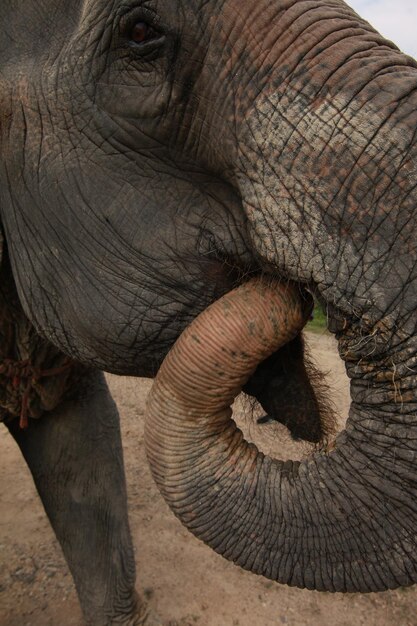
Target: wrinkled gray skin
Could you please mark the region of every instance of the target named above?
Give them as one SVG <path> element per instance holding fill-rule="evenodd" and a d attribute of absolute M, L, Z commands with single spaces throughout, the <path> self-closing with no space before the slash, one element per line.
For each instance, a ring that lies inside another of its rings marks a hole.
<path fill-rule="evenodd" d="M 349 444 L 348 454 L 323 482 L 351 502 L 348 520 L 372 503 L 373 515 L 341 529 L 326 527 L 332 547 L 339 532 L 371 546 L 382 525 L 387 542 L 358 581 L 348 565 L 335 567 L 330 577 L 298 573 L 289 583 L 334 590 L 377 589 L 416 582 L 417 449 L 416 398 L 416 337 L 417 71 L 415 62 L 395 49 L 340 0 L 307 2 L 294 0 L 71 0 L 2 0 L 0 7 L 0 216 L 15 283 L 23 309 L 40 334 L 66 353 L 92 367 L 123 374 L 152 376 L 184 327 L 214 299 L 240 281 L 248 271 L 277 274 L 311 287 L 329 307 L 331 327 L 337 332 L 352 381 L 352 406 L 349 424 L 340 441 Z M 90 378 L 54 413 L 22 432 L 12 425 L 72 571 L 86 618 L 91 624 L 142 623 L 134 592 L 134 563 L 127 522 L 122 461 L 117 414 L 101 376 L 92 369 Z"/>

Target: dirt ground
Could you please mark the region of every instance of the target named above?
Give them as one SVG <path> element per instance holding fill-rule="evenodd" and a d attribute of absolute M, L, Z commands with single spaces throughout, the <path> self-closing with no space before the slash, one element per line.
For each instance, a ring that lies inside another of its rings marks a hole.
<path fill-rule="evenodd" d="M 329 594 L 288 588 L 240 570 L 214 553 L 186 531 L 167 508 L 152 481 L 145 457 L 143 443 L 143 414 L 146 396 L 150 386 L 149 381 L 109 376 L 108 381 L 120 409 L 129 495 L 130 520 L 137 558 L 138 584 L 163 619 L 171 626 L 357 626 L 417 626 L 417 587 L 378 594 Z M 0 626 L 81 626 L 83 622 L 72 582 L 61 553 L 39 501 L 29 474 L 12 439 L 3 428 L 0 441 Z M 315 360 L 324 371 L 329 372 L 333 400 L 341 416 L 346 416 L 348 408 L 348 388 L 343 366 L 336 352 L 333 339 L 326 335 L 310 334 L 308 338 Z M 283 427 L 255 426 L 250 414 L 247 418 L 249 434 L 266 451 L 274 451 L 274 455 L 281 458 L 298 458 L 308 453 L 307 447 L 291 442 Z"/>

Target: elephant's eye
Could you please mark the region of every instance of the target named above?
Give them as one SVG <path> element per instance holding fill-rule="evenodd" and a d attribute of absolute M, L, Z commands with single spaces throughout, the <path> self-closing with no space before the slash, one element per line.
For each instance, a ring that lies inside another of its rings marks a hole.
<path fill-rule="evenodd" d="M 166 35 L 165 30 L 158 15 L 142 6 L 138 9 L 136 9 L 121 16 L 119 26 L 119 34 L 118 43 L 121 48 L 128 49 L 130 54 L 142 61 L 143 60 L 147 61 L 156 60 L 163 50 L 166 39 Z"/>
<path fill-rule="evenodd" d="M 130 41 L 134 44 L 138 45 L 146 43 L 149 41 L 160 38 L 160 34 L 154 29 L 150 25 L 143 21 L 137 21 L 131 29 L 130 36 Z"/>

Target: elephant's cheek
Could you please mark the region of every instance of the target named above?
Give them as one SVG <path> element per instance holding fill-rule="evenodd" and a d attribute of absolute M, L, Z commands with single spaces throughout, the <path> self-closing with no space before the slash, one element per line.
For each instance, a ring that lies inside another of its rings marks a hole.
<path fill-rule="evenodd" d="M 99 84 L 97 87 L 97 102 L 100 107 L 111 115 L 134 119 L 150 119 L 155 118 L 163 114 L 168 104 L 170 96 L 170 89 L 169 84 L 165 81 L 161 81 L 159 84 L 136 88 L 119 86 L 115 90 L 111 84 Z"/>

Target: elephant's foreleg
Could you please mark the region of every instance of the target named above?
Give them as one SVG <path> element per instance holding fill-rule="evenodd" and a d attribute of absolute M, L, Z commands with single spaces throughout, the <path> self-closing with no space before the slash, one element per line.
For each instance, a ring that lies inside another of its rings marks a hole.
<path fill-rule="evenodd" d="M 73 576 L 87 623 L 96 626 L 115 624 L 142 624 L 147 622 L 135 591 L 135 563 L 127 516 L 126 492 L 118 413 L 101 372 L 89 371 L 71 398 L 66 400 L 56 409 L 38 420 L 30 420 L 29 428 L 25 431 L 19 430 L 18 419 L 8 426 L 20 447 L 32 473 L 38 491 Z"/>

